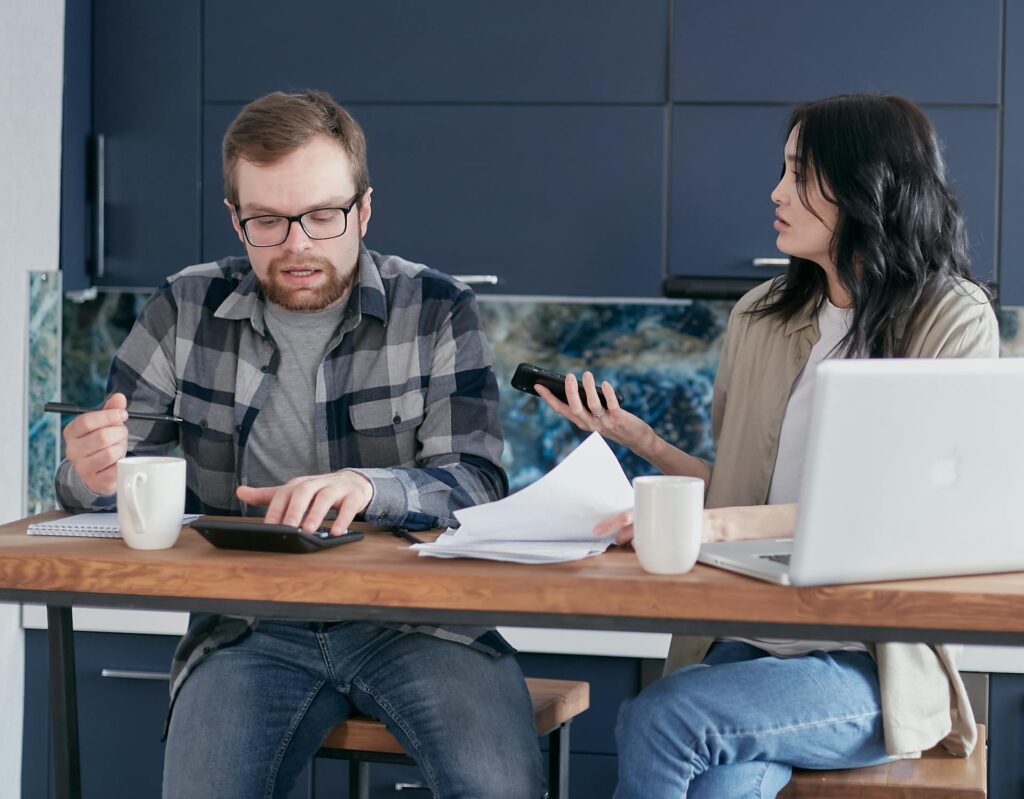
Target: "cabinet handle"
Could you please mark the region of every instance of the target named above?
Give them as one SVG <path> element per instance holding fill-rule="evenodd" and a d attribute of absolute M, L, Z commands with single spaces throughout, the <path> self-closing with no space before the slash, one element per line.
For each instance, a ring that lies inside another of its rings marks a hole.
<path fill-rule="evenodd" d="M 772 257 L 756 257 L 758 258 L 753 258 L 752 263 L 754 267 L 764 267 L 789 266 L 790 262 L 790 258 Z"/>
<path fill-rule="evenodd" d="M 497 275 L 472 274 L 470 275 L 451 275 L 456 279 L 468 285 L 497 285 L 499 280 Z"/>
<path fill-rule="evenodd" d="M 93 277 L 101 280 L 105 275 L 105 134 L 95 134 L 94 139 L 94 180 L 95 188 Z"/>
<path fill-rule="evenodd" d="M 165 672 L 157 672 L 133 670 L 127 670 L 102 668 L 101 673 L 101 677 L 118 679 L 141 680 L 170 681 L 170 674 Z"/>

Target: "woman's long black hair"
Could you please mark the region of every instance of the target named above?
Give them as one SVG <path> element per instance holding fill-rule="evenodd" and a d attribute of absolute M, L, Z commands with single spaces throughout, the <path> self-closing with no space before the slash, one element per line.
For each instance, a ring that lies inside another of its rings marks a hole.
<path fill-rule="evenodd" d="M 851 328 L 837 349 L 852 356 L 888 357 L 905 355 L 907 335 L 918 312 L 957 278 L 976 283 L 972 276 L 964 222 L 959 204 L 946 182 L 945 167 L 934 129 L 920 109 L 902 97 L 851 93 L 800 105 L 791 114 L 788 132 L 799 126 L 796 145 L 797 173 L 815 177 L 824 197 L 838 206 L 838 220 L 829 249 L 839 280 L 853 298 Z M 789 269 L 750 312 L 757 317 L 775 315 L 787 321 L 811 305 L 818 310 L 825 301 L 827 284 L 824 270 L 811 261 L 792 256 Z M 800 199 L 809 210 L 806 181 L 797 184 Z"/>

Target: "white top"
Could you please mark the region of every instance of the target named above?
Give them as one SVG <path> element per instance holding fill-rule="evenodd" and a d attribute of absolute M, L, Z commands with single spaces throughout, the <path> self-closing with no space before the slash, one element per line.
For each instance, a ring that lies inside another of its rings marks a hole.
<path fill-rule="evenodd" d="M 779 446 L 768 498 L 768 504 L 781 504 L 798 502 L 803 474 L 817 366 L 823 361 L 837 355 L 837 346 L 848 331 L 852 316 L 852 309 L 835 307 L 827 298 L 818 315 L 820 338 L 811 351 L 808 361 L 795 384 L 788 402 L 780 434 Z M 749 643 L 778 657 L 793 657 L 817 650 L 865 651 L 867 647 L 858 642 L 824 641 L 808 641 L 792 639 L 774 639 L 729 637 L 722 640 L 739 641 Z"/>
<path fill-rule="evenodd" d="M 788 403 L 781 430 L 778 451 L 768 497 L 768 504 L 781 504 L 798 502 L 804 467 L 816 373 L 818 365 L 823 361 L 836 355 L 836 347 L 848 331 L 852 315 L 852 309 L 835 307 L 827 298 L 818 316 L 820 335 L 819 341 L 813 346 L 808 361 L 794 386 Z"/>

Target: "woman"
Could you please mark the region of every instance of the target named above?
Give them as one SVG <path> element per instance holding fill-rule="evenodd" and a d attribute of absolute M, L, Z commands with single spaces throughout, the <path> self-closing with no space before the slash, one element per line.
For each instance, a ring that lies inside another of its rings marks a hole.
<path fill-rule="evenodd" d="M 787 273 L 754 289 L 739 301 L 731 314 L 714 391 L 712 421 L 717 457 L 713 466 L 679 450 L 618 405 L 611 384 L 600 385 L 609 410 L 602 410 L 592 373 L 583 373 L 587 404 L 579 401 L 575 375 L 566 377 L 566 405 L 538 386 L 547 404 L 580 427 L 623 444 L 667 474 L 691 475 L 707 481 L 705 538 L 772 537 L 791 532 L 800 483 L 816 366 L 828 357 L 997 357 L 999 333 L 986 291 L 971 278 L 962 215 L 949 188 L 934 131 L 923 113 L 907 100 L 890 96 L 845 95 L 805 104 L 791 114 L 783 175 L 775 191 L 777 247 L 792 257 Z M 617 730 L 620 764 L 617 797 L 774 797 L 789 780 L 792 767 L 827 769 L 865 766 L 915 754 L 941 741 L 955 754 L 969 754 L 975 739 L 974 720 L 950 651 L 944 646 L 737 638 L 675 638 L 665 677 L 622 707 Z M 605 521 L 595 533 L 618 529 L 618 544 L 632 539 L 626 514 Z"/>

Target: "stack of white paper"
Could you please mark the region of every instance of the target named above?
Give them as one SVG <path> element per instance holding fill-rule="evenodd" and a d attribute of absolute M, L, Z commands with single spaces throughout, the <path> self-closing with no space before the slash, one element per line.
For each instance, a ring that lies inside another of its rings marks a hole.
<path fill-rule="evenodd" d="M 599 538 L 593 535 L 594 525 L 609 516 L 630 509 L 633 504 L 633 490 L 619 463 L 602 437 L 594 432 L 547 475 L 518 492 L 502 500 L 456 511 L 460 527 L 446 532 L 435 542 L 413 546 L 420 554 L 439 557 L 470 557 L 527 563 L 545 563 L 575 560 L 603 552 L 614 541 L 614 534 Z"/>

